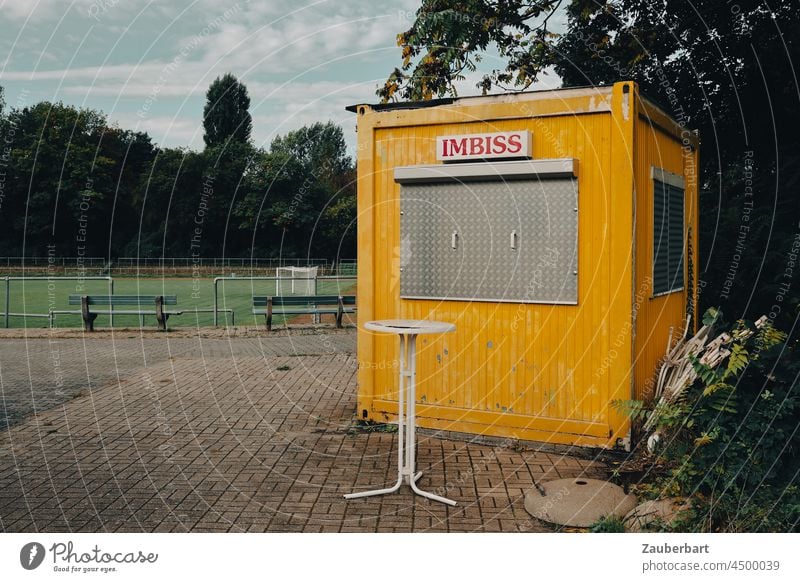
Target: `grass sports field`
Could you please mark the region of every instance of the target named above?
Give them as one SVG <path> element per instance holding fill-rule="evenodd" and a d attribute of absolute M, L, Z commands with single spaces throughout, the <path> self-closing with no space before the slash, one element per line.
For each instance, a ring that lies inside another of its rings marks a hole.
<path fill-rule="evenodd" d="M 213 309 L 213 278 L 130 278 L 114 277 L 114 293 L 120 295 L 177 295 L 178 304 L 174 309 L 183 310 L 185 314 L 169 318 L 169 327 L 197 327 L 213 325 L 213 313 L 194 313 L 194 309 Z M 68 306 L 68 295 L 73 294 L 109 294 L 107 281 L 97 280 L 73 281 L 45 280 L 11 281 L 9 312 L 47 314 L 50 309 L 80 309 L 80 306 Z M 243 281 L 219 281 L 218 286 L 218 309 L 234 309 L 236 326 L 264 324 L 264 317 L 251 315 L 252 295 L 275 295 L 277 282 L 267 280 Z M 316 294 L 355 294 L 355 279 L 318 280 Z M 8 327 L 32 327 L 43 328 L 49 326 L 46 318 L 30 318 L 11 316 Z M 56 315 L 55 327 L 82 327 L 80 315 Z M 114 315 L 114 327 L 139 327 L 138 316 Z M 0 312 L 4 311 L 6 292 L 4 282 L 0 281 Z M 100 315 L 95 322 L 96 328 L 109 327 L 108 317 Z M 146 327 L 156 327 L 155 316 L 149 316 L 144 319 Z M 229 314 L 219 313 L 219 325 L 224 325 Z M 281 290 L 287 293 L 290 282 L 285 280 L 281 282 Z M 0 315 L 0 326 L 4 325 L 4 319 Z M 297 281 L 298 286 L 306 282 Z"/>

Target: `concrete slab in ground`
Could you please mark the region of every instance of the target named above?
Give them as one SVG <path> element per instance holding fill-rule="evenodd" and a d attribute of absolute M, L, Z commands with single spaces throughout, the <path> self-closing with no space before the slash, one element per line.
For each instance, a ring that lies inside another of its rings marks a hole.
<path fill-rule="evenodd" d="M 679 517 L 681 512 L 689 510 L 689 505 L 686 500 L 675 498 L 663 498 L 665 499 L 649 500 L 644 502 L 637 506 L 625 515 L 624 519 L 624 523 L 628 531 L 635 532 L 639 532 L 660 524 L 669 525 Z"/>
<path fill-rule="evenodd" d="M 614 484 L 595 479 L 581 478 L 550 481 L 542 485 L 542 489 L 532 488 L 525 497 L 525 508 L 535 518 L 554 524 L 575 527 L 588 527 L 604 516 L 616 516 L 621 518 L 637 505 L 636 496 L 626 494 L 622 488 Z"/>
<path fill-rule="evenodd" d="M 345 501 L 342 494 L 392 484 L 396 474 L 396 434 L 351 431 L 356 392 L 356 361 L 352 351 L 331 351 L 331 342 L 318 337 L 301 351 L 292 343 L 282 347 L 274 338 L 229 338 L 212 345 L 197 341 L 154 358 L 162 343 L 142 346 L 140 338 L 105 349 L 91 339 L 64 339 L 62 355 L 75 354 L 79 365 L 63 370 L 67 378 L 92 377 L 80 396 L 54 404 L 0 432 L 0 530 L 8 532 L 53 531 L 302 531 L 306 532 L 541 531 L 547 527 L 524 511 L 523 496 L 534 484 L 560 478 L 603 477 L 606 468 L 600 463 L 558 454 L 518 450 L 419 436 L 418 461 L 424 475 L 419 485 L 457 500 L 458 506 L 450 507 L 414 496 L 405 488 L 395 495 Z M 48 344 L 33 346 L 30 341 L 5 339 L 1 373 L 4 393 L 45 391 L 53 383 L 34 359 L 47 357 Z M 116 366 L 114 358 L 131 358 L 126 366 Z M 100 374 L 104 367 L 113 372 L 109 378 Z"/>

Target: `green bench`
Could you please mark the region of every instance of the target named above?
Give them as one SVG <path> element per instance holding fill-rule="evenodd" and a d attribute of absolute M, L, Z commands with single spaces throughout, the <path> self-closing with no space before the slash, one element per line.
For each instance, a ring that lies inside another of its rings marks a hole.
<path fill-rule="evenodd" d="M 81 305 L 80 313 L 84 323 L 84 329 L 88 331 L 94 331 L 94 321 L 98 315 L 137 315 L 141 316 L 148 315 L 155 315 L 160 329 L 165 332 L 167 328 L 167 321 L 170 315 L 181 315 L 184 311 L 170 310 L 165 310 L 164 306 L 177 305 L 177 296 L 173 295 L 69 295 L 69 305 Z M 94 306 L 106 306 L 110 307 L 125 306 L 135 306 L 139 309 L 113 310 L 96 310 Z"/>
<path fill-rule="evenodd" d="M 267 331 L 271 331 L 273 315 L 301 315 L 305 314 L 316 315 L 330 314 L 335 315 L 336 327 L 341 328 L 344 313 L 355 313 L 356 295 L 316 295 L 314 296 L 253 296 L 253 315 L 265 315 Z"/>

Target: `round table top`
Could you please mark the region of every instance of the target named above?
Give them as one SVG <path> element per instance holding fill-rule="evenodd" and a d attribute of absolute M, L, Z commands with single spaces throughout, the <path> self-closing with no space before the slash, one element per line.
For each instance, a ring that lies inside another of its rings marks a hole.
<path fill-rule="evenodd" d="M 392 319 L 388 320 L 369 321 L 364 324 L 364 328 L 372 331 L 402 335 L 419 335 L 424 334 L 447 333 L 455 331 L 456 327 L 454 324 L 438 321 L 406 319 Z"/>

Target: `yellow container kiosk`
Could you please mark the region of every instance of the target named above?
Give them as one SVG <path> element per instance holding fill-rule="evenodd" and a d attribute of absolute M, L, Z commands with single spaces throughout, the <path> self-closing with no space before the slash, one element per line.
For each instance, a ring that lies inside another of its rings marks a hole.
<path fill-rule="evenodd" d="M 697 137 L 639 94 L 635 82 L 622 82 L 607 86 L 381 105 L 358 104 L 347 108 L 357 114 L 358 156 L 358 418 L 383 422 L 396 420 L 399 348 L 395 337 L 377 335 L 364 329 L 365 321 L 396 318 L 440 320 L 456 324 L 456 333 L 421 341 L 417 350 L 417 423 L 432 429 L 560 444 L 610 448 L 630 446 L 630 420 L 612 404 L 615 400 L 648 399 L 654 373 L 670 341 L 694 324 L 698 259 Z"/>

